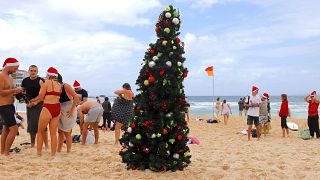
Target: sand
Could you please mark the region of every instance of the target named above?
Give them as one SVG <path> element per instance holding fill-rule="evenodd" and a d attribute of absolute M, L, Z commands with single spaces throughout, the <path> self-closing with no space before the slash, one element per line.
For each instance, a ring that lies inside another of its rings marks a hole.
<path fill-rule="evenodd" d="M 223 123 L 214 124 L 210 124 L 194 121 L 194 115 L 189 125 L 191 134 L 197 137 L 201 141 L 201 145 L 189 145 L 192 156 L 192 162 L 184 171 L 155 173 L 149 170 L 141 171 L 137 171 L 127 170 L 121 160 L 118 154 L 120 146 L 113 145 L 114 141 L 114 131 L 103 133 L 101 130 L 100 137 L 100 144 L 96 145 L 87 145 L 73 144 L 72 153 L 67 154 L 65 145 L 62 153 L 57 154 L 55 158 L 50 160 L 50 151 L 44 152 L 42 157 L 37 157 L 36 153 L 36 149 L 31 149 L 29 145 L 20 146 L 20 143 L 29 142 L 29 137 L 25 130 L 20 130 L 20 136 L 16 137 L 13 147 L 17 146 L 22 149 L 20 153 L 13 153 L 8 157 L 0 156 L 0 179 L 115 179 L 250 179 L 282 179 L 286 178 L 293 179 L 318 179 L 320 172 L 320 163 L 319 146 L 320 140 L 316 139 L 308 140 L 301 140 L 298 136 L 299 132 L 290 131 L 290 137 L 283 138 L 280 126 L 280 118 L 273 118 L 272 125 L 273 128 L 268 136 L 260 141 L 253 139 L 248 143 L 247 137 L 238 133 L 246 127 L 246 123 L 245 118 L 237 117 L 232 117 L 226 127 Z M 289 121 L 297 122 L 301 127 L 306 124 L 306 120 L 298 119 L 293 119 Z M 74 126 L 74 132 L 79 133 L 78 126 Z"/>

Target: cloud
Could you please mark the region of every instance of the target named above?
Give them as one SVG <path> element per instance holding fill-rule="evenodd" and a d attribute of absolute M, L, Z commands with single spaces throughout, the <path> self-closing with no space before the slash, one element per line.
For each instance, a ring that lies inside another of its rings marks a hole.
<path fill-rule="evenodd" d="M 220 1 L 218 0 L 176 0 L 177 2 L 184 3 L 190 3 L 192 8 L 199 8 L 204 9 L 212 6 L 218 3 Z"/>

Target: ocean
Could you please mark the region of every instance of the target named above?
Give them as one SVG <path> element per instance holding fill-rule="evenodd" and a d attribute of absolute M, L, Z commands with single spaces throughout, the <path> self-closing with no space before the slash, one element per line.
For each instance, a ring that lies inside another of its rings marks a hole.
<path fill-rule="evenodd" d="M 191 106 L 190 107 L 190 114 L 193 115 L 212 115 L 212 107 L 213 105 L 212 100 L 212 96 L 188 96 L 188 100 Z M 304 101 L 303 96 L 289 96 L 288 98 L 289 102 L 289 106 L 291 113 L 292 117 L 299 118 L 307 118 L 307 116 L 308 104 Z M 225 99 L 230 105 L 231 106 L 233 115 L 237 115 L 239 114 L 238 107 L 238 102 L 241 97 L 242 96 L 220 96 L 220 100 L 221 102 Z M 277 116 L 281 104 L 280 97 L 281 96 L 272 96 L 270 99 L 271 111 L 272 116 Z M 17 111 L 26 111 L 26 109 L 25 104 L 21 104 L 17 102 L 15 104 Z M 110 98 L 110 102 L 113 103 L 114 97 L 108 97 Z M 89 98 L 89 101 L 94 101 L 97 99 L 93 98 Z M 100 98 L 101 102 L 103 102 L 103 98 Z M 217 98 L 216 96 L 215 99 Z"/>

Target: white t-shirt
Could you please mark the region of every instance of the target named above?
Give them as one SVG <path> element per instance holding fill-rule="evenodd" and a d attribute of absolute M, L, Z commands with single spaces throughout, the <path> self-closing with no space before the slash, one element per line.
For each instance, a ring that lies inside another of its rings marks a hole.
<path fill-rule="evenodd" d="M 259 117 L 259 108 L 260 110 L 259 106 L 257 107 L 249 107 L 248 112 L 247 112 L 249 116 L 258 117 Z M 253 96 L 251 94 L 249 101 L 250 106 L 252 104 L 260 104 L 261 102 L 261 97 L 259 95 Z M 248 103 L 248 97 L 247 97 L 245 102 Z"/>

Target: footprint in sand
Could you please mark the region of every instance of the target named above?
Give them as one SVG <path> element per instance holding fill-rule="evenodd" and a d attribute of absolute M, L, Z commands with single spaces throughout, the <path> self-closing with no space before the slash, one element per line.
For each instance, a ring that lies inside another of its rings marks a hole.
<path fill-rule="evenodd" d="M 226 164 L 222 166 L 222 169 L 225 170 L 229 170 L 230 168 L 230 166 Z"/>

